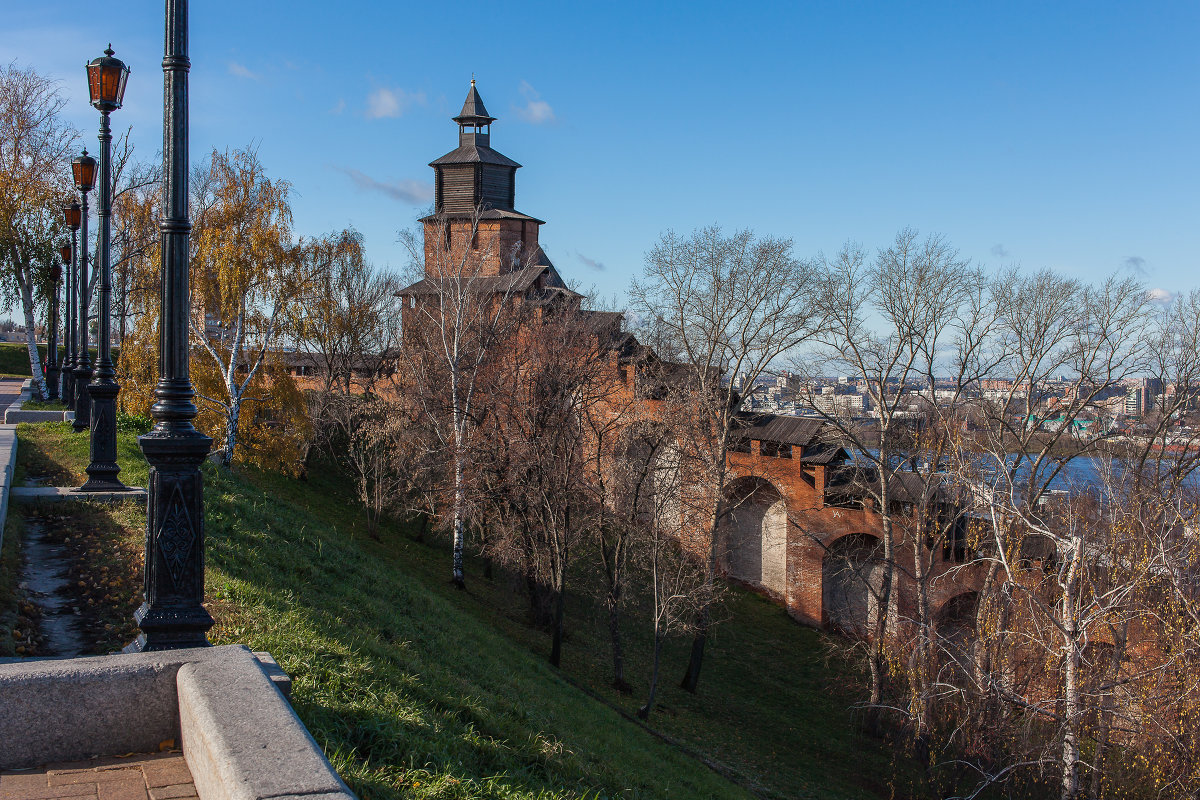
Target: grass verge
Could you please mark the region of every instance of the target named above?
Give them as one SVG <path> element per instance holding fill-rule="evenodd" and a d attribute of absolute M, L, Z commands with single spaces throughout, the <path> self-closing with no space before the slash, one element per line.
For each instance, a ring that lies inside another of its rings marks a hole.
<path fill-rule="evenodd" d="M 751 594 L 735 591 L 710 645 L 698 696 L 673 687 L 685 659 L 686 642 L 670 643 L 660 709 L 650 720 L 657 736 L 626 718 L 643 699 L 619 694 L 608 688 L 607 643 L 598 605 L 583 591 L 569 598 L 570 628 L 561 672 L 545 663 L 546 638 L 527 621 L 518 580 L 502 575 L 488 582 L 475 562 L 466 593 L 448 586 L 448 550 L 413 541 L 405 523 L 385 524 L 379 541 L 371 540 L 346 485 L 322 472 L 303 482 L 252 470 L 230 472 L 205 465 L 208 605 L 218 623 L 209 636 L 216 643 L 242 643 L 272 652 L 294 681 L 294 707 L 338 770 L 364 800 L 400 798 L 746 798 L 877 798 L 890 796 L 879 777 L 890 774 L 890 758 L 880 743 L 855 734 L 849 689 L 838 685 L 848 666 L 833 659 L 822 635 L 792 623 L 780 609 Z M 31 476 L 79 476 L 86 461 L 86 438 L 61 425 L 20 426 L 20 470 Z M 626 638 L 631 682 L 643 692 L 649 649 L 634 622 L 633 608 Z M 99 599 L 119 617 L 131 615 L 136 599 L 109 590 Z M 660 737 L 674 739 L 734 779 L 727 780 Z M 132 434 L 122 433 L 122 454 L 137 454 Z M 145 467 L 121 459 L 130 476 L 145 474 Z"/>

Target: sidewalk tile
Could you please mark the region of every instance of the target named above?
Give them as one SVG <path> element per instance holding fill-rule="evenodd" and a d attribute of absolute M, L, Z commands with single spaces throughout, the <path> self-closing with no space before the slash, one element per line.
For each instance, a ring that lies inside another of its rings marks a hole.
<path fill-rule="evenodd" d="M 148 795 L 143 776 L 139 771 L 132 780 L 103 783 L 98 784 L 98 800 L 148 800 Z"/>
<path fill-rule="evenodd" d="M 192 777 L 185 761 L 181 755 L 177 760 L 161 761 L 144 765 L 143 769 L 148 787 L 153 788 L 192 783 Z"/>
<path fill-rule="evenodd" d="M 192 783 L 188 783 L 150 789 L 150 796 L 151 800 L 184 800 L 197 797 L 196 790 Z"/>
<path fill-rule="evenodd" d="M 94 769 L 66 772 L 67 773 L 52 770 L 49 775 L 49 781 L 51 786 L 79 783 L 97 783 L 127 780 L 130 773 L 135 772 L 140 779 L 141 775 L 139 765 L 126 763 L 123 767 L 117 767 L 107 766 Z"/>
<path fill-rule="evenodd" d="M 42 788 L 21 790 L 15 793 L 7 793 L 7 790 L 0 790 L 0 799 L 5 800 L 59 800 L 65 798 L 97 798 L 96 783 L 90 784 L 72 784 L 46 787 Z"/>

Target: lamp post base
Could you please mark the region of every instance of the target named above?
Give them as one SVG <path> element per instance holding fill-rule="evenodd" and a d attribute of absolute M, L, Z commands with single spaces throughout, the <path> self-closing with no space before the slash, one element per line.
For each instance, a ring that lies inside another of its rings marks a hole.
<path fill-rule="evenodd" d="M 124 653 L 147 652 L 211 646 L 206 636 L 206 631 L 213 626 L 214 620 L 202 605 L 192 609 L 182 608 L 172 608 L 151 610 L 148 603 L 144 603 L 134 614 L 134 619 L 141 631 L 137 638 L 123 649 Z"/>
<path fill-rule="evenodd" d="M 204 588 L 204 529 L 203 484 L 200 465 L 209 452 L 212 440 L 189 426 L 186 430 L 157 429 L 139 438 L 139 444 L 150 466 L 147 509 L 146 553 L 144 572 L 144 602 L 133 617 L 142 633 L 125 651 L 134 652 L 208 646 L 206 632 L 215 622 L 202 604 Z"/>
<path fill-rule="evenodd" d="M 97 381 L 89 385 L 88 389 L 92 402 L 90 450 L 91 460 L 86 469 L 89 479 L 76 491 L 83 492 L 117 492 L 130 490 L 117 477 L 120 471 L 117 461 L 116 428 L 116 401 L 119 390 L 118 384 L 110 380 L 103 382 Z"/>
<path fill-rule="evenodd" d="M 74 385 L 75 386 L 72 360 L 68 359 L 63 365 L 61 373 L 61 392 L 63 404 L 71 411 L 75 411 Z"/>
<path fill-rule="evenodd" d="M 46 374 L 47 395 L 46 400 L 52 402 L 59 400 L 59 393 L 60 371 L 58 365 L 54 364 L 47 367 Z"/>
<path fill-rule="evenodd" d="M 91 399 L 89 395 L 89 383 L 92 372 L 92 366 L 90 361 L 80 363 L 74 370 L 75 380 L 75 411 L 76 415 L 73 425 L 73 430 L 78 433 L 89 430 L 90 426 Z"/>

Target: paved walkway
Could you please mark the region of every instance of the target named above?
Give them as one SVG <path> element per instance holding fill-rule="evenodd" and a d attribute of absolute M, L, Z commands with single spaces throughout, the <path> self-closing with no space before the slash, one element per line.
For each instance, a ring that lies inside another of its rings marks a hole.
<path fill-rule="evenodd" d="M 16 400 L 20 393 L 24 379 L 18 378 L 0 378 L 0 421 L 2 421 L 3 412 Z"/>
<path fill-rule="evenodd" d="M 88 761 L 49 765 L 36 770 L 0 771 L 0 800 L 54 800 L 62 797 L 83 800 L 172 800 L 198 797 L 184 755 L 177 753 L 131 755 L 123 758 L 99 758 Z"/>

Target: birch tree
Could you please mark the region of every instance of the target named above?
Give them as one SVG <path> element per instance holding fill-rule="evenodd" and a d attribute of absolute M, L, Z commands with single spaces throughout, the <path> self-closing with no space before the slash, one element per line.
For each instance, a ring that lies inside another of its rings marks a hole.
<path fill-rule="evenodd" d="M 218 448 L 222 464 L 229 465 L 236 455 L 240 437 L 247 429 L 243 421 L 248 402 L 256 412 L 270 407 L 276 415 L 285 414 L 284 424 L 303 425 L 303 402 L 290 376 L 278 359 L 292 306 L 302 297 L 314 275 L 327 268 L 329 254 L 360 246 L 351 233 L 335 234 L 318 244 L 293 238 L 288 182 L 269 179 L 253 150 L 220 153 L 215 151 L 194 182 L 192 253 L 193 308 L 190 320 L 191 339 L 202 355 L 196 380 L 203 409 L 219 417 Z"/>
<path fill-rule="evenodd" d="M 464 551 L 469 512 L 467 469 L 478 421 L 479 404 L 489 376 L 520 322 L 515 310 L 519 294 L 511 281 L 502 281 L 486 273 L 486 264 L 499 259 L 507 270 L 521 265 L 521 248 L 498 253 L 499 237 L 486 237 L 478 248 L 479 212 L 462 221 L 443 217 L 428 227 L 424 242 L 410 231 L 400 234 L 412 257 L 414 278 L 420 278 L 406 291 L 401 358 L 413 397 L 420 404 L 429 428 L 451 460 L 450 493 L 452 552 L 451 582 L 460 589 L 465 588 Z"/>
<path fill-rule="evenodd" d="M 1004 744 L 986 767 L 979 763 L 980 786 L 1014 779 L 1014 773 L 1055 771 L 1061 799 L 1074 800 L 1087 794 L 1085 772 L 1099 768 L 1103 747 L 1090 765 L 1085 754 L 1086 718 L 1091 713 L 1111 722 L 1113 709 L 1092 701 L 1112 696 L 1112 685 L 1101 691 L 1087 676 L 1105 668 L 1088 644 L 1104 629 L 1116 650 L 1122 654 L 1136 595 L 1149 581 L 1149 562 L 1124 510 L 1133 498 L 1122 487 L 1132 476 L 1126 463 L 1101 458 L 1109 432 L 1094 430 L 1085 436 L 1076 434 L 1076 424 L 1148 365 L 1147 293 L 1134 281 L 1112 278 L 1094 285 L 1081 284 L 1045 271 L 1031 275 L 1009 272 L 998 277 L 993 290 L 998 312 L 999 371 L 1012 381 L 1007 390 L 975 402 L 973 430 L 955 455 L 965 490 L 973 494 L 983 526 L 980 556 L 987 564 L 973 626 L 977 633 L 967 674 L 981 703 L 974 718 L 989 731 L 984 739 Z M 1069 464 L 1086 456 L 1101 466 L 1096 483 L 1086 487 L 1067 480 Z M 1030 746 L 1013 748 L 1023 737 Z M 1025 733 L 1013 738 L 1014 726 Z"/>
<path fill-rule="evenodd" d="M 657 329 L 682 363 L 683 371 L 676 379 L 685 391 L 696 421 L 682 445 L 683 470 L 698 483 L 696 492 L 690 492 L 690 523 L 707 543 L 705 596 L 700 603 L 689 663 L 681 685 L 690 692 L 697 689 L 715 593 L 722 491 L 727 471 L 726 456 L 738 413 L 747 399 L 730 380 L 740 374 L 750 386 L 783 356 L 812 337 L 820 320 L 811 301 L 816 287 L 816 265 L 795 259 L 790 240 L 757 237 L 747 229 L 727 236 L 715 225 L 683 236 L 668 230 L 647 254 L 643 278 L 634 282 L 631 292 L 632 308 Z"/>
<path fill-rule="evenodd" d="M 59 116 L 66 103 L 55 82 L 36 73 L 32 68 L 21 69 L 12 64 L 0 67 L 0 266 L 5 293 L 21 303 L 26 333 L 26 343 L 34 384 L 39 394 L 45 396 L 46 388 L 36 341 L 36 292 L 39 286 L 48 283 L 48 273 L 58 261 L 57 249 L 65 230 L 61 210 L 64 200 L 71 196 L 70 162 L 79 134 Z"/>

